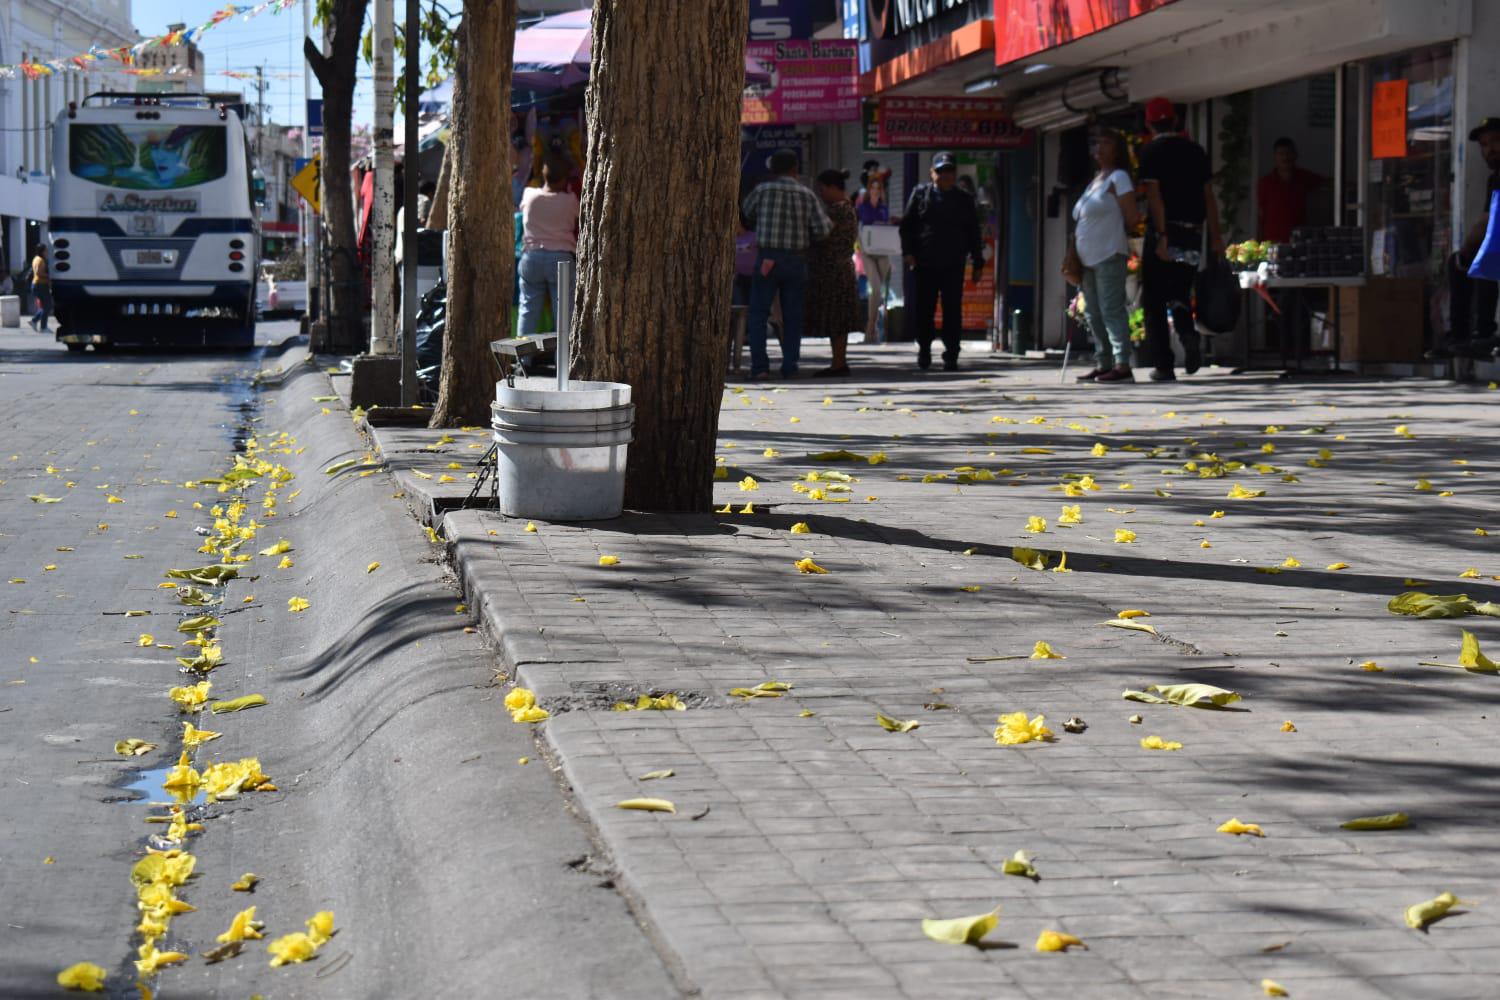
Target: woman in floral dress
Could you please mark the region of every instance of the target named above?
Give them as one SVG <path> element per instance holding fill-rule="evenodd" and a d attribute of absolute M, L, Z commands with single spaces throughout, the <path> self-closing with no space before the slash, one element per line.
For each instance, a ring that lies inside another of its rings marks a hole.
<path fill-rule="evenodd" d="M 847 171 L 825 170 L 816 177 L 815 188 L 834 227 L 825 239 L 813 243 L 808 254 L 809 283 L 805 310 L 804 335 L 809 338 L 827 337 L 831 342 L 832 364 L 816 374 L 821 377 L 844 377 L 850 374 L 846 353 L 849 331 L 861 328 L 857 283 L 853 260 L 854 249 L 858 234 L 857 217 L 844 189 L 849 175 Z"/>

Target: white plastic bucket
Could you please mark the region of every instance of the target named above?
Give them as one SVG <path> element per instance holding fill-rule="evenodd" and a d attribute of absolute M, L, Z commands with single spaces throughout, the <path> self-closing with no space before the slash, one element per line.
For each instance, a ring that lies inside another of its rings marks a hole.
<path fill-rule="evenodd" d="M 619 383 L 570 380 L 567 391 L 559 391 L 553 378 L 517 378 L 514 386 L 499 381 L 492 411 L 493 438 L 497 446 L 496 471 L 499 506 L 502 515 L 558 521 L 600 520 L 619 516 L 622 510 L 627 449 L 631 439 L 634 413 L 630 386 Z"/>
<path fill-rule="evenodd" d="M 0 296 L 0 327 L 7 328 L 20 328 L 20 297 L 13 295 Z"/>

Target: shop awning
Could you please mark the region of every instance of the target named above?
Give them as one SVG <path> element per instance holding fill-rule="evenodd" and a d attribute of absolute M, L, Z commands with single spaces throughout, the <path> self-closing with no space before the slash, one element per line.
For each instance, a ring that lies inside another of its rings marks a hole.
<path fill-rule="evenodd" d="M 989 18 L 971 22 L 942 38 L 912 50 L 874 68 L 860 77 L 861 92 L 869 96 L 957 96 L 965 93 L 965 84 L 994 73 L 995 22 Z"/>

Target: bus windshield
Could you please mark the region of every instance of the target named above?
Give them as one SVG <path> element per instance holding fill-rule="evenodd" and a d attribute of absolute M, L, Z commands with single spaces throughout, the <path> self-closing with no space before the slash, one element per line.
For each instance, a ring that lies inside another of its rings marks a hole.
<path fill-rule="evenodd" d="M 214 125 L 178 125 L 139 123 L 115 124 L 76 124 L 70 126 L 69 149 L 69 170 L 75 176 L 104 186 L 135 190 L 174 190 L 221 179 L 227 171 L 227 127 Z"/>

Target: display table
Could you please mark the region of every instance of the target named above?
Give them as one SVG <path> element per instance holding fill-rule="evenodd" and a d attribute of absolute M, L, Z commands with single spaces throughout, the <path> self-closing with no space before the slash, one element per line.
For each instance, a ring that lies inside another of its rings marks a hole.
<path fill-rule="evenodd" d="M 1362 287 L 1368 282 L 1364 275 L 1316 277 L 1282 277 L 1273 275 L 1261 278 L 1254 272 L 1242 272 L 1241 287 L 1246 290 L 1255 290 L 1271 305 L 1278 329 L 1281 355 L 1281 368 L 1285 375 L 1300 374 L 1341 374 L 1341 309 L 1338 289 Z M 1306 349 L 1301 334 L 1303 317 L 1312 317 L 1306 293 L 1314 289 L 1327 289 L 1329 302 L 1328 319 L 1333 334 L 1331 351 L 1314 351 Z M 1305 369 L 1302 364 L 1309 356 L 1328 356 L 1329 362 L 1327 369 Z M 1247 334 L 1241 365 L 1236 372 L 1252 370 L 1250 362 L 1250 339 Z M 1281 297 L 1281 303 L 1273 302 L 1267 292 L 1286 289 L 1290 294 Z"/>

